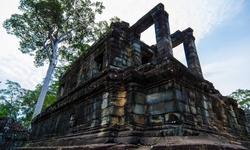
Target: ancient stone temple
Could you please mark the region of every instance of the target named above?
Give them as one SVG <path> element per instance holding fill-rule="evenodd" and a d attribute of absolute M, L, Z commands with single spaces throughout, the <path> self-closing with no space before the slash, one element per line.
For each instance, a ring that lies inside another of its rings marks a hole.
<path fill-rule="evenodd" d="M 247 149 L 249 137 L 249 132 L 245 117 L 244 111 L 238 108 L 236 101 L 230 98 L 222 96 L 219 91 L 214 88 L 213 84 L 204 79 L 195 44 L 192 28 L 170 34 L 168 15 L 161 3 L 151 10 L 131 26 L 127 22 L 112 23 L 109 31 L 105 34 L 72 64 L 70 68 L 61 78 L 56 102 L 33 120 L 29 144 L 32 147 L 61 147 L 67 149 L 75 149 L 79 148 L 86 149 L 128 149 L 132 148 L 153 149 L 202 149 L 206 150 L 211 149 L 221 150 L 230 149 Z M 140 35 L 153 24 L 155 28 L 156 45 L 150 46 L 140 40 Z M 183 43 L 186 58 L 187 66 L 178 61 L 173 55 L 174 48 Z"/>

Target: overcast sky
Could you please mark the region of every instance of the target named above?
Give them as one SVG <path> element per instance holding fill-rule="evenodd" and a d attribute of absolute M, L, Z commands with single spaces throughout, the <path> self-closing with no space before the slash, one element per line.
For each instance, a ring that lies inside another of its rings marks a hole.
<path fill-rule="evenodd" d="M 237 89 L 250 89 L 250 58 L 250 30 L 249 26 L 250 22 L 250 0 L 171 0 L 107 0 L 103 1 L 106 8 L 101 16 L 97 16 L 98 20 L 107 20 L 112 17 L 116 16 L 132 25 L 141 17 L 156 5 L 161 2 L 165 5 L 165 9 L 169 15 L 170 30 L 172 34 L 177 30 L 183 30 L 190 27 L 194 30 L 194 35 L 196 38 L 196 45 L 203 73 L 205 79 L 213 83 L 215 87 L 224 95 L 228 95 Z M 23 54 L 18 50 L 19 45 L 18 40 L 15 36 L 8 35 L 3 27 L 0 26 L 0 84 L 0 88 L 3 88 L 6 79 L 17 82 L 24 88 L 30 89 L 34 89 L 37 84 L 42 82 L 46 72 L 47 66 L 39 68 L 34 68 L 33 59 L 31 56 Z M 1 24 L 5 19 L 9 18 L 11 14 L 18 13 L 19 0 L 12 0 L 4 1 L 0 1 L 1 12 L 0 19 Z M 149 44 L 155 44 L 153 28 L 142 33 L 142 40 Z M 174 49 L 174 56 L 182 62 L 185 63 L 184 53 L 182 45 Z"/>

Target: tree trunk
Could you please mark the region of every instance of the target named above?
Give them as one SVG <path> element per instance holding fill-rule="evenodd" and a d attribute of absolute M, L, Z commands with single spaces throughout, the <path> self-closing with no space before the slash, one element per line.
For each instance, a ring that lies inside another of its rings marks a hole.
<path fill-rule="evenodd" d="M 33 114 L 32 119 L 37 116 L 37 115 L 41 113 L 42 108 L 45 98 L 46 94 L 48 90 L 50 81 L 52 77 L 53 72 L 56 66 L 57 56 L 56 51 L 57 53 L 58 43 L 59 42 L 55 42 L 53 48 L 53 52 L 52 56 L 53 55 L 51 60 L 50 61 L 48 69 L 46 74 L 45 79 L 43 83 L 42 89 L 39 96 L 38 101 L 37 101 L 35 110 Z"/>
<path fill-rule="evenodd" d="M 32 119 L 36 116 L 41 113 L 42 108 L 46 94 L 48 90 L 49 86 L 50 80 L 52 76 L 53 71 L 55 67 L 55 64 L 52 63 L 54 62 L 50 62 L 46 75 L 42 88 L 42 89 L 39 96 L 38 101 L 37 100 L 35 111 L 34 111 Z"/>

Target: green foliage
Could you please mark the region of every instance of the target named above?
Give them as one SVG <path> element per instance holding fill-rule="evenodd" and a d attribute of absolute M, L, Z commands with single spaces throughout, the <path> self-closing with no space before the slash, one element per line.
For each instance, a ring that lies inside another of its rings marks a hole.
<path fill-rule="evenodd" d="M 236 90 L 237 91 L 231 93 L 230 96 L 231 97 L 237 100 L 238 103 L 241 108 L 246 109 L 250 109 L 250 90 L 246 89 L 245 90 L 243 89 L 240 89 Z"/>
<path fill-rule="evenodd" d="M 115 16 L 113 17 L 108 21 L 113 22 L 121 22 L 121 19 L 119 17 Z"/>
<path fill-rule="evenodd" d="M 1 116 L 12 117 L 16 119 L 18 119 L 18 117 L 20 114 L 21 113 L 19 109 L 21 105 L 21 100 L 24 93 L 24 89 L 22 89 L 20 85 L 16 82 L 15 82 L 8 80 L 7 80 L 5 84 L 6 84 L 7 88 L 5 89 L 0 89 L 0 101 L 1 113 L 0 111 Z"/>
<path fill-rule="evenodd" d="M 20 119 L 24 126 L 27 127 L 30 125 L 30 124 L 37 100 L 39 96 L 40 92 L 42 88 L 42 85 L 40 84 L 38 84 L 35 89 L 36 90 L 26 90 L 22 100 L 22 104 L 20 109 L 22 110 L 22 116 Z M 52 86 L 57 86 L 56 84 L 52 84 L 52 85 L 46 95 L 42 110 L 43 110 L 47 107 L 54 103 L 56 99 L 56 91 L 53 91 L 58 88 Z"/>
<path fill-rule="evenodd" d="M 66 49 L 68 48 L 72 51 L 68 51 L 62 50 L 60 52 L 60 56 L 64 59 L 62 60 L 63 59 L 60 60 L 61 64 L 62 65 L 58 67 L 60 67 L 64 66 L 65 67 L 69 65 L 85 51 L 90 47 L 88 44 L 76 43 L 68 47 L 61 47 L 60 49 L 64 48 Z"/>
<path fill-rule="evenodd" d="M 101 14 L 104 7 L 101 2 L 93 2 L 93 3 L 89 0 L 21 0 L 19 8 L 22 12 L 22 14 L 14 14 L 8 19 L 3 23 L 3 27 L 7 29 L 7 33 L 14 35 L 20 39 L 20 46 L 19 50 L 23 53 L 29 54 L 36 57 L 34 62 L 36 66 L 43 66 L 45 62 L 49 62 L 53 58 L 58 55 L 58 58 L 62 61 L 65 55 L 59 55 L 67 52 L 68 55 L 75 52 L 70 50 L 75 44 L 84 43 L 92 41 L 95 34 L 95 22 L 94 22 L 96 13 Z M 56 50 L 56 43 L 60 43 L 60 48 L 59 46 L 58 53 Z"/>
<path fill-rule="evenodd" d="M 0 104 L 0 117 L 4 117 L 7 116 L 7 109 L 4 104 Z"/>
<path fill-rule="evenodd" d="M 250 123 L 250 90 L 246 89 L 240 89 L 236 90 L 235 92 L 233 92 L 228 96 L 230 97 L 237 100 L 237 102 L 240 108 L 242 108 L 244 110 L 246 117 L 248 123 Z"/>
<path fill-rule="evenodd" d="M 40 93 L 42 86 L 41 84 L 38 84 L 35 89 L 36 90 L 29 90 L 21 88 L 21 86 L 16 82 L 12 82 L 14 81 L 7 80 L 5 84 L 7 85 L 6 89 L 0 89 L 0 116 L 5 117 L 12 117 L 21 122 L 25 127 L 29 127 L 30 123 L 36 103 Z M 58 87 L 58 82 L 57 78 L 54 78 L 53 82 L 50 87 L 45 98 L 45 101 L 43 105 L 43 110 L 47 107 L 54 103 L 56 99 L 56 95 Z M 62 68 L 61 70 L 56 72 L 63 72 Z M 57 77 L 57 75 L 54 76 Z"/>

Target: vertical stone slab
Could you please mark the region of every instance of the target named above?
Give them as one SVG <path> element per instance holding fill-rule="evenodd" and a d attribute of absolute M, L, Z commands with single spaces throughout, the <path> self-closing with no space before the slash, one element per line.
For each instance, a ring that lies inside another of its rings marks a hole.
<path fill-rule="evenodd" d="M 140 84 L 134 83 L 130 83 L 129 85 L 128 83 L 126 90 L 127 94 L 126 98 L 127 100 L 125 106 L 125 124 L 130 125 L 141 125 L 146 123 L 147 122 L 146 117 L 146 96 Z"/>
<path fill-rule="evenodd" d="M 155 31 L 157 46 L 157 54 L 160 59 L 161 60 L 162 60 L 168 55 L 173 55 L 172 48 L 172 43 L 170 33 L 170 31 L 168 19 L 168 13 L 164 11 L 163 11 L 159 13 L 154 15 L 153 17 L 155 25 Z"/>
<path fill-rule="evenodd" d="M 109 55 L 110 51 L 109 53 L 110 49 L 110 42 L 109 41 L 105 41 L 104 44 L 105 49 L 103 53 L 103 70 L 104 70 L 108 69 L 109 61 Z"/>
<path fill-rule="evenodd" d="M 195 39 L 193 35 L 193 30 L 191 28 L 187 28 L 189 29 L 185 29 L 187 30 L 185 31 L 187 35 L 186 35 L 184 40 L 183 43 L 186 59 L 188 67 L 191 71 L 193 73 L 198 76 L 203 78 L 203 76 L 200 63 L 195 44 Z"/>
<path fill-rule="evenodd" d="M 131 34 L 131 39 L 132 55 L 133 60 L 132 62 L 132 66 L 138 66 L 142 64 L 141 52 L 140 39 L 140 34 L 138 34 L 134 32 L 132 33 Z"/>

